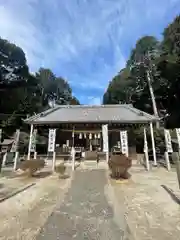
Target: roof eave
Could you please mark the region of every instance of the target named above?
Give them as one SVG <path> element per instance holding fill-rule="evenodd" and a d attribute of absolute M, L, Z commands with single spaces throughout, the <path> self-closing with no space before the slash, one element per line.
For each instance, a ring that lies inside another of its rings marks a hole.
<path fill-rule="evenodd" d="M 54 124 L 59 124 L 70 123 L 74 124 L 79 123 L 99 123 L 106 124 L 110 123 L 123 124 L 143 124 L 152 123 L 150 122 L 154 123 L 159 121 L 159 119 L 148 119 L 145 121 L 141 120 L 129 121 L 128 120 L 124 121 L 115 120 L 111 121 L 101 121 L 97 120 L 91 121 L 35 121 L 31 120 L 33 121 L 26 120 L 28 121 L 23 121 L 27 124 L 43 125 Z"/>

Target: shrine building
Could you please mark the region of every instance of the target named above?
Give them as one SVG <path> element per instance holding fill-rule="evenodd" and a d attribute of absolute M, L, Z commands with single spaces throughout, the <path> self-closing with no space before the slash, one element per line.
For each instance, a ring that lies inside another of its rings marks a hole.
<path fill-rule="evenodd" d="M 146 113 L 135 108 L 129 104 L 118 104 L 116 105 L 101 105 L 97 106 L 81 105 L 59 105 L 55 107 L 36 115 L 30 117 L 25 120 L 26 123 L 31 125 L 31 133 L 32 135 L 33 129 L 37 129 L 37 132 L 39 127 L 43 127 L 51 129 L 56 129 L 56 137 L 55 144 L 57 148 L 56 151 L 62 151 L 62 147 L 66 146 L 69 147 L 82 148 L 86 150 L 93 151 L 98 148 L 99 150 L 103 151 L 102 125 L 108 125 L 108 151 L 110 151 L 113 147 L 118 145 L 120 140 L 120 131 L 127 130 L 127 131 L 133 127 L 138 127 L 142 125 L 147 125 L 152 127 L 153 123 L 157 122 L 159 119 L 153 115 Z"/>

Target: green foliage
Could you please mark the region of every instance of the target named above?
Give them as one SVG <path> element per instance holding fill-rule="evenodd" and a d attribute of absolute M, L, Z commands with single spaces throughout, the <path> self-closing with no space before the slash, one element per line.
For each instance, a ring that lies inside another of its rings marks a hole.
<path fill-rule="evenodd" d="M 154 137 L 156 141 L 156 147 L 161 148 L 163 146 L 164 146 L 165 141 L 164 136 L 164 128 L 160 128 L 158 129 L 154 128 Z M 136 139 L 137 144 L 139 144 L 143 146 L 144 144 L 144 127 L 139 127 L 141 128 L 134 130 L 131 136 L 132 138 L 133 136 L 135 140 Z M 150 128 L 147 128 L 146 135 L 147 135 L 147 139 L 149 148 L 153 147 L 151 145 L 151 139 Z"/>
<path fill-rule="evenodd" d="M 27 126 L 24 126 L 22 121 L 23 117 L 25 119 L 27 115 L 31 115 L 42 111 L 49 108 L 49 100 L 55 100 L 57 104 L 75 104 L 79 104 L 79 101 L 72 95 L 72 91 L 67 81 L 66 81 L 61 77 L 56 77 L 54 73 L 49 69 L 40 68 L 38 72 L 33 75 L 29 72 L 29 68 L 28 68 L 25 54 L 21 48 L 11 43 L 6 40 L 0 38 L 0 121 L 1 127 L 10 134 L 16 130 L 14 129 L 20 128 L 25 131 L 27 130 Z"/>
<path fill-rule="evenodd" d="M 162 43 L 152 36 L 146 36 L 138 40 L 135 47 L 132 51 L 126 65 L 126 68 L 121 71 L 111 81 L 105 94 L 104 93 L 103 102 L 104 104 L 123 103 L 130 103 L 141 110 L 151 113 L 153 113 L 152 102 L 152 95 L 150 95 L 150 85 L 153 89 L 154 93 L 159 116 L 165 119 L 165 123 L 166 127 L 171 128 L 180 127 L 180 110 L 179 108 L 180 102 L 180 36 L 179 32 L 180 26 L 180 16 L 177 16 L 175 20 L 164 30 Z M 147 81 L 147 71 L 150 76 L 150 81 Z"/>

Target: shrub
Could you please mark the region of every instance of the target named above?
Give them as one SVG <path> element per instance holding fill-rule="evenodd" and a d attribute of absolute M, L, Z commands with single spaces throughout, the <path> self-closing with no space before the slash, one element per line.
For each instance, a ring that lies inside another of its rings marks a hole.
<path fill-rule="evenodd" d="M 21 163 L 20 165 L 20 169 L 24 171 L 28 172 L 29 177 L 30 176 L 33 176 L 36 171 L 37 173 L 37 171 L 42 169 L 42 167 L 43 169 L 45 165 L 45 161 L 41 159 L 40 161 L 40 159 L 36 160 L 37 159 L 30 159 L 32 160 L 27 160 Z"/>

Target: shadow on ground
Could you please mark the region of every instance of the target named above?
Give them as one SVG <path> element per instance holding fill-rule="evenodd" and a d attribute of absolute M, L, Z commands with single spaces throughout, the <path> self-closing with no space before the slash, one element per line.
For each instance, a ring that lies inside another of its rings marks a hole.
<path fill-rule="evenodd" d="M 11 169 L 2 169 L 0 174 L 0 178 L 1 177 L 13 178 L 16 177 L 16 173 Z"/>
<path fill-rule="evenodd" d="M 18 173 L 20 172 L 15 172 L 11 170 L 3 170 L 0 175 L 0 177 L 4 177 L 12 179 L 13 178 L 25 177 L 27 176 L 28 178 L 28 173 L 26 172 Z M 39 172 L 35 173 L 32 177 L 29 178 L 34 178 L 38 179 L 45 178 L 51 175 L 52 173 L 52 171 L 41 171 L 43 172 Z"/>
<path fill-rule="evenodd" d="M 52 175 L 52 171 L 46 171 L 42 172 L 39 172 L 33 175 L 32 177 L 35 178 L 39 178 L 37 179 L 41 178 L 45 178 L 51 175 Z"/>
<path fill-rule="evenodd" d="M 167 192 L 170 196 L 176 203 L 180 205 L 180 198 L 175 194 L 173 190 L 165 185 L 161 185 L 162 188 L 167 191 Z"/>
<path fill-rule="evenodd" d="M 61 176 L 60 174 L 59 179 L 66 179 L 70 178 L 70 176 L 66 174 L 62 175 Z"/>
<path fill-rule="evenodd" d="M 80 163 L 76 165 L 75 164 L 75 168 L 76 170 L 79 166 L 80 168 Z"/>
<path fill-rule="evenodd" d="M 129 173 L 127 173 L 127 176 L 123 178 L 124 177 L 120 177 L 120 178 L 112 175 L 112 173 L 110 174 L 109 175 L 112 180 L 127 180 L 131 179 L 131 174 Z"/>

